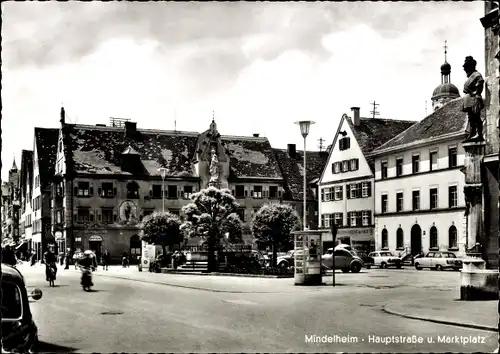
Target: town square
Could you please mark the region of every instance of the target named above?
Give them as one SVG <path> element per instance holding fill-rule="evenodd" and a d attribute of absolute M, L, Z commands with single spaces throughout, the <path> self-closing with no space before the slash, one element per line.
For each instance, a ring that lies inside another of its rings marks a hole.
<path fill-rule="evenodd" d="M 500 137 L 500 17 L 499 2 L 164 2 L 3 2 L 1 154 L 1 270 L 2 352 L 93 352 L 361 352 L 414 353 L 437 352 L 499 352 Z"/>

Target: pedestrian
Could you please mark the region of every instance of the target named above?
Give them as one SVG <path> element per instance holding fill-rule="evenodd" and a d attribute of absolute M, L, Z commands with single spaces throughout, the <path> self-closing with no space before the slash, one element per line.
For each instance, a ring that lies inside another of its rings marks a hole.
<path fill-rule="evenodd" d="M 31 257 L 30 259 L 31 263 L 30 261 L 30 266 L 34 266 L 37 260 L 37 257 L 35 251 L 32 251 Z"/>
<path fill-rule="evenodd" d="M 2 251 L 2 263 L 9 264 L 7 265 L 15 266 L 17 263 L 17 261 L 14 250 L 10 247 L 12 246 L 7 245 Z"/>
<path fill-rule="evenodd" d="M 108 270 L 108 268 L 110 261 L 110 254 L 108 250 L 106 249 L 103 254 L 102 257 L 103 266 L 103 270 Z"/>
<path fill-rule="evenodd" d="M 124 268 L 128 267 L 128 256 L 127 252 L 123 252 L 122 257 L 122 267 Z"/>
<path fill-rule="evenodd" d="M 70 250 L 68 249 L 65 254 L 65 268 L 63 269 L 69 269 L 70 259 L 71 259 L 70 256 Z"/>

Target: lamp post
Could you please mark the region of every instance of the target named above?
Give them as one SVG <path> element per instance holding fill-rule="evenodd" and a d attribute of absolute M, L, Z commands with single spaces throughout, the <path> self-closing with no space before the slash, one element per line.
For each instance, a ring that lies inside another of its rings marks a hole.
<path fill-rule="evenodd" d="M 303 185 L 303 230 L 306 230 L 307 214 L 307 208 L 306 204 L 307 200 L 307 193 L 306 164 L 306 139 L 309 133 L 310 125 L 316 123 L 312 121 L 300 121 L 295 123 L 299 125 L 304 141 L 304 155 L 303 160 L 304 158 L 303 167 L 304 170 Z"/>
<path fill-rule="evenodd" d="M 165 206 L 164 189 L 164 183 L 166 175 L 167 168 L 162 167 L 157 170 L 161 173 L 160 174 L 162 179 L 162 211 L 164 214 L 165 210 Z"/>

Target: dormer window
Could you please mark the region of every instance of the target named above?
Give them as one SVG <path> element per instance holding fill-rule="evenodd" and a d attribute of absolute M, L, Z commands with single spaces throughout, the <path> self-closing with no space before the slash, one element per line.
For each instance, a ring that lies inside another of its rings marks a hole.
<path fill-rule="evenodd" d="M 134 181 L 127 183 L 127 198 L 132 199 L 138 199 L 139 197 L 139 188 L 138 184 Z"/>

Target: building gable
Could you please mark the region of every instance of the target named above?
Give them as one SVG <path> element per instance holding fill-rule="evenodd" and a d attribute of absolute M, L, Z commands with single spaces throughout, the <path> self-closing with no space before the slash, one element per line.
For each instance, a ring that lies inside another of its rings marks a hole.
<path fill-rule="evenodd" d="M 327 163 L 320 178 L 320 185 L 331 182 L 363 176 L 371 176 L 373 173 L 366 159 L 346 116 L 344 115 L 339 124 L 339 128 L 332 143 Z M 343 143 L 341 143 L 341 139 L 349 139 L 343 141 L 349 141 L 349 147 L 344 149 Z M 343 161 L 348 161 L 348 167 L 347 171 L 342 170 Z M 335 170 L 335 163 L 340 163 L 340 168 L 336 174 Z M 351 164 L 354 163 L 356 168 L 353 171 Z M 356 160 L 357 162 L 351 162 L 351 160 Z"/>

